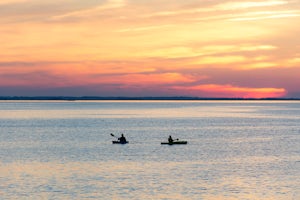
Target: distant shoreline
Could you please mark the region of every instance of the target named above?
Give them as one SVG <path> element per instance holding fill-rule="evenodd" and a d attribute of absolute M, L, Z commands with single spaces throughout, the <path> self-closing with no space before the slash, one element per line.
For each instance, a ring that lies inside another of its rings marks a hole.
<path fill-rule="evenodd" d="M 282 100 L 287 101 L 300 100 L 300 98 L 210 98 L 194 97 L 182 96 L 176 97 L 178 96 L 168 97 L 111 97 L 89 96 L 76 97 L 72 96 L 0 96 L 0 101 L 7 100 L 45 100 L 52 101 L 50 100 L 56 101 L 60 100 L 61 101 L 77 101 L 100 100 L 141 100 L 139 101 L 148 100 L 161 100 L 159 101 L 168 100 L 174 100 L 186 101 L 199 100 L 203 101 L 208 100 Z"/>

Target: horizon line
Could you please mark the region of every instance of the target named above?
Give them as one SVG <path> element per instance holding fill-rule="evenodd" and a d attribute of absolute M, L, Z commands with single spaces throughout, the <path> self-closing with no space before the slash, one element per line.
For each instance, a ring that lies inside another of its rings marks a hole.
<path fill-rule="evenodd" d="M 268 98 L 253 98 L 233 97 L 228 98 L 226 97 L 204 97 L 182 96 L 144 96 L 140 97 L 134 96 L 136 97 L 118 96 L 0 96 L 0 100 L 64 100 L 68 101 L 83 100 L 300 100 L 300 98 L 289 97 L 275 98 L 272 97 Z"/>

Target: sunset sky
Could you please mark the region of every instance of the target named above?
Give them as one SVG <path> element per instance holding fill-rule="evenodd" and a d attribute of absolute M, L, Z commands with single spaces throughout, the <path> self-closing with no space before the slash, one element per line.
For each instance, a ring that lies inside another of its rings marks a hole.
<path fill-rule="evenodd" d="M 263 98 L 268 97 L 300 97 L 300 0 L 256 0 L 252 1 L 232 0 L 92 0 L 0 0 L 0 96 L 50 96 L 54 95 L 73 96 L 175 96 Z"/>

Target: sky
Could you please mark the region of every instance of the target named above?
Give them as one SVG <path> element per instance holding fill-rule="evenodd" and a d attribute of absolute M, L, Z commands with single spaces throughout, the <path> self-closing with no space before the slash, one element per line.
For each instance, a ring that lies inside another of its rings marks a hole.
<path fill-rule="evenodd" d="M 231 0 L 94 0 L 0 0 L 0 96 L 183 96 L 233 98 L 262 98 L 273 97 L 300 98 L 300 0 L 257 0 L 251 1 Z"/>

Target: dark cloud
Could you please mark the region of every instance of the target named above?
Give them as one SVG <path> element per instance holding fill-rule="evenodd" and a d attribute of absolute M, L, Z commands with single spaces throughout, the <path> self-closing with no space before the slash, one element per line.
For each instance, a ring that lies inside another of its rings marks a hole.
<path fill-rule="evenodd" d="M 123 85 L 111 84 L 99 85 L 80 86 L 58 87 L 46 87 L 48 88 L 32 87 L 19 86 L 11 87 L 0 87 L 0 96 L 174 96 L 178 95 L 178 91 L 170 89 L 165 89 L 146 86 L 142 87 L 135 86 L 125 87 Z"/>
<path fill-rule="evenodd" d="M 300 92 L 298 91 L 289 91 L 287 95 L 286 96 L 286 97 L 291 98 L 300 98 Z"/>
<path fill-rule="evenodd" d="M 17 62 L 0 62 L 0 67 L 16 67 L 20 66 L 25 67 L 35 66 L 38 64 L 35 62 L 21 62 L 15 61 Z"/>
<path fill-rule="evenodd" d="M 36 61 L 31 62 L 19 61 L 15 61 L 11 62 L 0 62 L 0 68 L 3 67 L 25 67 L 42 66 L 40 67 L 52 65 L 65 64 L 75 64 L 82 63 L 84 62 L 67 61 Z"/>

